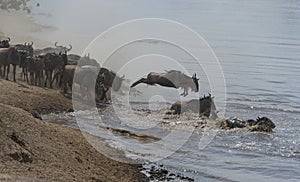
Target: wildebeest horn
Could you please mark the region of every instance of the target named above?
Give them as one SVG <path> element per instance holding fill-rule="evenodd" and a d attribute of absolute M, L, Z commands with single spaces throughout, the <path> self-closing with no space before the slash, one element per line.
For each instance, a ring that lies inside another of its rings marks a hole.
<path fill-rule="evenodd" d="M 24 46 L 27 46 L 27 42 L 26 43 L 25 41 Z"/>
<path fill-rule="evenodd" d="M 33 44 L 33 41 L 32 40 L 30 46 L 34 45 Z"/>
<path fill-rule="evenodd" d="M 8 41 L 9 43 L 11 39 L 10 38 L 10 37 L 7 37 Z"/>
<path fill-rule="evenodd" d="M 58 47 L 57 43 L 59 42 L 55 42 L 54 46 L 55 44 L 55 47 Z"/>
<path fill-rule="evenodd" d="M 70 51 L 72 48 L 71 44 L 70 43 L 69 46 L 70 48 L 66 50 Z"/>

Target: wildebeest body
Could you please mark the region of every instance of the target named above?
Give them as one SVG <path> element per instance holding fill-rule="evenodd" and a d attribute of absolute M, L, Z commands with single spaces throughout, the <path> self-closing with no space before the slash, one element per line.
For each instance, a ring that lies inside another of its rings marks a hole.
<path fill-rule="evenodd" d="M 64 94 L 66 94 L 68 90 L 68 86 L 72 92 L 72 87 L 73 83 L 74 75 L 76 69 L 76 65 L 66 65 L 64 69 L 63 74 L 61 80 L 61 87 L 63 88 L 64 92 Z"/>
<path fill-rule="evenodd" d="M 194 99 L 187 101 L 178 101 L 173 104 L 172 105 L 170 109 L 171 110 L 173 111 L 173 114 L 182 114 L 182 113 L 190 111 L 195 113 L 199 113 L 200 116 L 205 116 L 214 119 L 218 118 L 216 108 L 212 97 L 209 94 L 209 96 L 198 99 Z"/>
<path fill-rule="evenodd" d="M 46 78 L 44 84 L 45 88 L 47 85 L 47 83 L 49 83 L 49 87 L 52 88 L 52 83 L 53 81 L 56 77 L 61 78 L 64 68 L 67 63 L 67 56 L 66 54 L 62 54 L 50 53 L 43 56 L 45 66 L 44 68 L 46 76 Z M 52 77 L 54 70 L 56 71 L 56 75 L 55 73 L 53 80 Z"/>
<path fill-rule="evenodd" d="M 198 92 L 199 88 L 198 79 L 196 78 L 196 74 L 195 74 L 191 77 L 190 77 L 179 71 L 175 70 L 173 70 L 163 73 L 159 73 L 153 72 L 149 73 L 146 78 L 142 78 L 132 84 L 131 87 L 135 87 L 137 85 L 141 83 L 149 84 L 150 85 L 155 85 L 157 84 L 165 87 L 178 88 L 182 88 L 185 90 L 184 91 L 181 95 L 185 96 L 188 95 L 188 90 L 190 89 L 195 92 Z"/>
<path fill-rule="evenodd" d="M 10 64 L 14 65 L 13 66 L 13 80 L 16 81 L 15 77 L 16 71 L 16 66 L 19 64 L 20 60 L 19 56 L 15 47 L 10 47 L 8 48 L 0 48 L 0 64 L 1 68 L 2 66 L 4 67 L 3 76 L 4 77 L 8 80 L 8 75 L 10 71 Z M 7 67 L 7 71 L 6 69 Z M 5 75 L 6 73 L 6 77 Z"/>
<path fill-rule="evenodd" d="M 26 60 L 26 72 L 29 72 L 30 74 L 30 84 L 34 85 L 38 85 L 42 86 L 43 73 L 44 67 L 44 61 L 42 57 L 38 56 L 36 57 L 27 57 Z"/>

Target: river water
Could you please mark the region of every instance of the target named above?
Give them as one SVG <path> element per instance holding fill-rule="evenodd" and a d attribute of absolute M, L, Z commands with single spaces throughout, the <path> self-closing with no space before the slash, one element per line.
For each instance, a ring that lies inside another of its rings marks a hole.
<path fill-rule="evenodd" d="M 200 135 L 193 134 L 185 144 L 176 152 L 159 162 L 172 169 L 180 171 L 198 181 L 300 181 L 300 89 L 300 1 L 294 0 L 257 0 L 251 1 L 229 0 L 193 0 L 181 1 L 175 0 L 155 1 L 137 0 L 123 1 L 119 0 L 109 1 L 99 1 L 93 0 L 76 2 L 64 0 L 56 0 L 50 1 L 40 0 L 41 7 L 34 8 L 33 20 L 41 24 L 56 27 L 49 32 L 37 32 L 33 35 L 41 39 L 54 42 L 58 40 L 65 44 L 71 43 L 74 47 L 73 52 L 82 53 L 87 45 L 100 33 L 119 23 L 139 18 L 162 18 L 177 21 L 188 26 L 200 34 L 212 48 L 219 60 L 223 71 L 227 89 L 226 108 L 220 108 L 226 117 L 236 116 L 247 119 L 259 116 L 267 116 L 275 122 L 276 127 L 273 133 L 252 133 L 245 131 L 219 131 L 217 135 L 207 147 L 200 150 L 198 146 Z M 163 114 L 156 112 L 139 119 L 145 121 L 156 121 L 160 124 Z M 189 71 L 201 74 L 200 72 L 189 59 L 182 59 L 182 63 Z M 200 95 L 206 94 L 211 90 L 206 88 L 205 82 L 200 78 Z M 135 102 L 132 107 L 148 109 L 148 104 L 143 102 Z M 88 121 L 86 125 L 86 130 L 92 133 L 96 122 Z M 107 120 L 115 120 L 108 114 L 103 114 Z M 139 44 L 139 49 L 147 48 L 147 44 Z M 141 91 L 153 88 L 140 86 Z M 169 98 L 166 102 L 172 102 L 176 99 Z M 126 151 L 129 156 L 134 152 Z M 184 116 L 181 122 L 186 122 Z M 158 107 L 170 106 L 166 104 Z M 86 115 L 82 112 L 82 119 Z M 114 127 L 120 127 L 116 123 Z M 159 131 L 153 133 L 159 135 Z M 171 97 L 173 93 L 167 95 Z"/>

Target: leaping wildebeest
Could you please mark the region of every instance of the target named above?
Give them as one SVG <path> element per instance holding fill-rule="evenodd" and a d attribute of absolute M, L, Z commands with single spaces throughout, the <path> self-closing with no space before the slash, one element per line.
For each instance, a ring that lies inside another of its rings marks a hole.
<path fill-rule="evenodd" d="M 196 73 L 191 77 L 186 75 L 183 73 L 179 71 L 175 70 L 171 70 L 164 73 L 160 73 L 152 72 L 148 74 L 146 78 L 142 78 L 135 82 L 131 85 L 131 88 L 141 83 L 144 83 L 150 85 L 155 85 L 157 84 L 165 87 L 169 87 L 178 89 L 179 88 L 184 88 L 184 92 L 180 95 L 185 96 L 189 95 L 188 94 L 188 90 L 191 89 L 191 91 L 198 92 L 199 90 L 199 85 L 198 80 L 200 80 L 196 77 Z"/>

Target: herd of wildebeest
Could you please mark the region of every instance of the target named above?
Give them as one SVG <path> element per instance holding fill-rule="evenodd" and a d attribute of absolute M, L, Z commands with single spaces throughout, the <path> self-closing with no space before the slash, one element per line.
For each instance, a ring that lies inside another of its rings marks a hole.
<path fill-rule="evenodd" d="M 13 66 L 13 81 L 16 81 L 16 73 L 17 65 L 20 69 L 21 79 L 29 84 L 44 87 L 53 88 L 53 86 L 62 89 L 65 94 L 72 89 L 74 82 L 80 85 L 80 92 L 82 98 L 86 97 L 91 98 L 91 91 L 95 94 L 96 101 L 107 102 L 107 92 L 110 90 L 118 91 L 121 87 L 124 77 L 120 77 L 114 72 L 106 68 L 100 66 L 95 59 L 91 59 L 89 55 L 81 56 L 67 53 L 72 50 L 72 46 L 63 46 L 55 42 L 53 47 L 49 47 L 42 49 L 33 49 L 33 42 L 11 45 L 10 38 L 0 39 L 0 76 L 9 80 L 10 66 Z M 141 83 L 152 85 L 159 85 L 164 87 L 181 88 L 185 91 L 180 95 L 187 96 L 189 90 L 196 92 L 199 91 L 198 79 L 195 74 L 191 77 L 177 70 L 173 70 L 162 73 L 150 72 L 146 78 L 141 78 L 132 84 L 131 88 Z M 218 118 L 213 98 L 210 94 L 199 99 L 195 99 L 185 102 L 180 101 L 173 104 L 170 109 L 173 114 L 180 114 L 186 111 L 198 112 L 200 116 L 203 116 L 214 119 Z M 255 120 L 242 120 L 237 118 L 225 119 L 222 127 L 233 128 L 243 128 L 249 126 L 254 126 L 260 131 L 271 131 L 276 126 L 268 117 L 263 117 Z M 75 72 L 78 78 L 75 82 Z"/>
<path fill-rule="evenodd" d="M 125 76 L 121 77 L 112 71 L 99 65 L 95 59 L 91 59 L 88 54 L 82 57 L 78 55 L 67 53 L 72 50 L 72 45 L 66 46 L 59 45 L 58 42 L 54 42 L 54 47 L 49 47 L 42 49 L 33 49 L 33 42 L 11 45 L 10 44 L 10 38 L 5 38 L 0 41 L 0 75 L 7 80 L 9 79 L 10 66 L 13 66 L 13 81 L 16 81 L 16 70 L 18 65 L 21 71 L 21 79 L 29 84 L 44 87 L 53 88 L 53 83 L 57 87 L 63 89 L 65 94 L 72 89 L 72 85 L 74 81 L 75 70 L 78 78 L 80 78 L 75 81 L 80 85 L 81 93 L 90 96 L 89 92 L 93 89 L 97 97 L 100 101 L 107 100 L 106 93 L 111 89 L 117 91 L 120 89 Z M 189 90 L 196 92 L 198 92 L 199 88 L 198 79 L 195 74 L 191 77 L 176 70 L 172 70 L 164 73 L 156 73 L 152 72 L 148 74 L 146 78 L 142 78 L 133 83 L 130 87 L 134 87 L 139 84 L 142 83 L 150 85 L 160 85 L 164 87 L 181 88 L 185 91 L 180 95 L 187 96 Z M 93 86 L 95 88 L 88 88 Z"/>
<path fill-rule="evenodd" d="M 72 49 L 71 45 L 67 46 L 63 46 L 55 42 L 54 47 L 49 47 L 42 49 L 33 49 L 33 42 L 11 45 L 10 42 L 11 38 L 5 38 L 0 41 L 0 74 L 2 78 L 9 80 L 10 68 L 12 65 L 13 81 L 16 81 L 17 66 L 20 70 L 21 79 L 29 84 L 44 87 L 53 88 L 53 86 L 63 89 L 65 94 L 72 89 L 72 85 L 75 71 L 82 77 L 77 81 L 82 81 L 81 85 L 83 90 L 89 84 L 88 80 L 91 76 L 91 73 L 97 71 L 96 76 L 97 80 L 96 81 L 97 86 L 95 88 L 100 100 L 106 99 L 106 92 L 111 88 L 116 91 L 120 89 L 123 79 L 107 68 L 100 68 L 100 66 L 95 59 L 91 59 L 88 54 L 83 57 L 75 54 L 67 54 Z"/>

